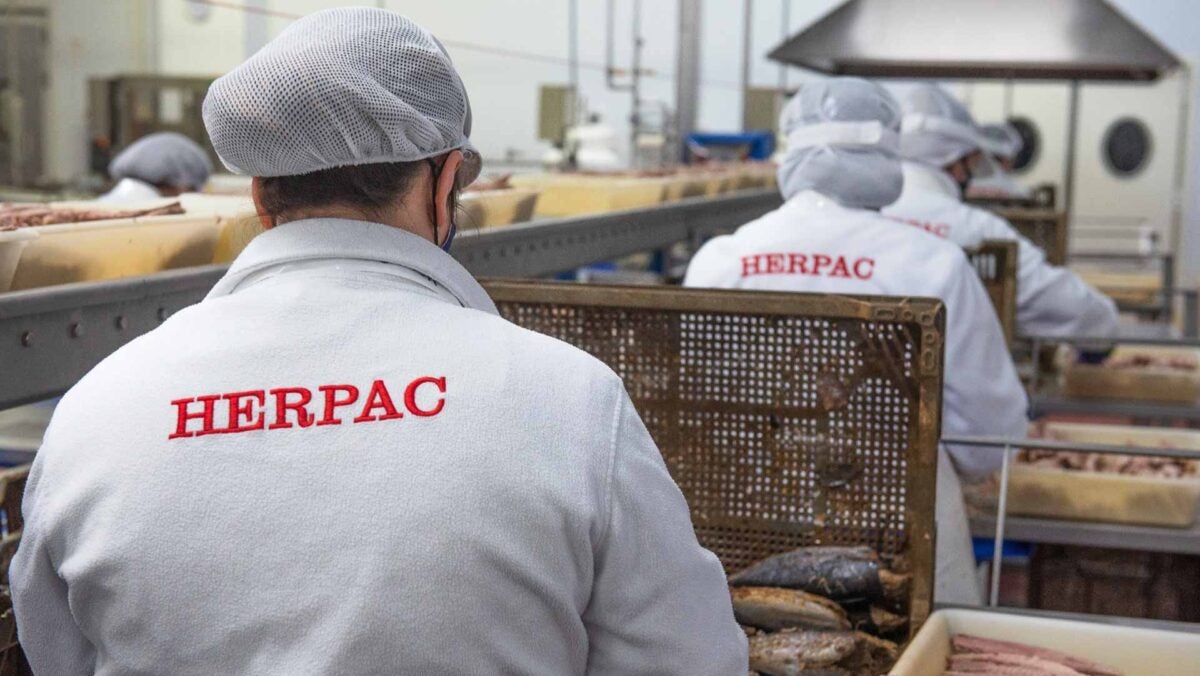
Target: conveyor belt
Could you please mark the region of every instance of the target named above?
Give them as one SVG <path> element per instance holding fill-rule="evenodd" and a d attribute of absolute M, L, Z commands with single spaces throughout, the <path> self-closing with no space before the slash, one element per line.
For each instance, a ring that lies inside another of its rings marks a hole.
<path fill-rule="evenodd" d="M 177 310 L 199 301 L 225 271 L 224 265 L 176 270 L 143 277 L 66 285 L 0 294 L 0 410 L 63 393 L 100 360 L 134 338 L 149 331 Z M 744 191 L 727 197 L 690 199 L 656 207 L 550 221 L 493 230 L 462 233 L 454 247 L 454 256 L 478 277 L 539 277 L 643 251 L 660 249 L 685 240 L 700 241 L 703 237 L 735 228 L 779 206 L 781 199 L 776 190 Z"/>

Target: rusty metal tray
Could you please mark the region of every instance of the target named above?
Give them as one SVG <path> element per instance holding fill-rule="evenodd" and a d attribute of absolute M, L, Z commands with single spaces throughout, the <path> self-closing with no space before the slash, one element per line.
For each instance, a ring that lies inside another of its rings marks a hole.
<path fill-rule="evenodd" d="M 1059 266 L 1066 265 L 1068 253 L 1068 213 L 1051 209 L 1027 208 L 995 208 L 994 212 L 1006 220 L 1020 233 L 1044 251 L 1049 263 Z"/>
<path fill-rule="evenodd" d="M 967 255 L 982 280 L 999 318 L 1007 343 L 1011 346 L 1016 336 L 1017 325 L 1017 277 L 1019 260 L 1017 242 L 1006 240 L 985 240 L 977 247 L 967 251 Z"/>
<path fill-rule="evenodd" d="M 937 445 L 939 437 L 945 312 L 936 300 L 682 289 L 675 287 L 625 287 L 537 282 L 489 281 L 484 284 L 504 316 L 518 325 L 564 340 L 594 355 L 619 374 L 690 506 L 698 540 L 717 555 L 730 573 L 762 558 L 804 545 L 870 545 L 892 564 L 911 572 L 910 627 L 914 632 L 930 613 L 933 583 L 934 493 Z M 830 382 L 842 382 L 849 391 L 845 398 L 830 397 Z"/>

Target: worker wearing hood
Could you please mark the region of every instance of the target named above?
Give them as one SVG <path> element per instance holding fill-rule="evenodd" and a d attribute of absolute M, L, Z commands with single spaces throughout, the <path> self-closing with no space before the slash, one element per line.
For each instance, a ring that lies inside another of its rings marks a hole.
<path fill-rule="evenodd" d="M 778 181 L 786 202 L 778 209 L 741 227 L 735 234 L 713 238 L 698 251 L 686 272 L 686 286 L 781 291 L 936 297 L 943 301 L 947 310 L 942 431 L 944 435 L 1025 435 L 1027 401 L 1005 344 L 1003 333 L 981 282 L 959 247 L 915 228 L 900 228 L 877 211 L 900 196 L 903 178 L 896 152 L 900 116 L 899 104 L 880 86 L 860 79 L 840 78 L 804 84 L 782 112 L 780 126 L 789 146 L 778 170 Z M 976 603 L 980 600 L 961 490 L 954 468 L 977 480 L 1001 466 L 1001 455 L 981 448 L 940 449 L 937 478 L 937 569 L 935 599 L 944 602 Z M 783 253 L 789 265 L 776 269 L 759 263 L 767 254 Z"/>
<path fill-rule="evenodd" d="M 1028 199 L 1032 194 L 1032 190 L 1016 181 L 1012 175 L 1015 160 L 1022 150 L 1024 143 L 1019 131 L 1009 123 L 983 124 L 979 129 L 986 153 L 992 165 L 991 175 L 973 178 L 970 182 L 967 191 L 969 197 Z"/>
<path fill-rule="evenodd" d="M 110 164 L 108 170 L 110 177 L 117 183 L 111 190 L 97 199 L 103 202 L 128 202 L 151 201 L 164 197 L 176 196 L 184 192 L 197 192 L 203 189 L 214 169 L 205 150 L 192 140 L 176 132 L 162 132 L 148 135 L 136 141 L 117 155 Z"/>
<path fill-rule="evenodd" d="M 454 234 L 454 196 L 478 174 L 468 98 L 449 57 L 432 35 L 397 13 L 348 7 L 319 12 L 295 22 L 253 57 L 211 85 L 203 114 L 215 148 L 228 169 L 252 175 L 261 218 L 270 228 L 247 247 L 207 297 L 106 359 L 64 397 L 31 471 L 25 503 L 25 532 L 10 574 L 22 646 L 39 674 L 733 674 L 747 671 L 747 639 L 735 621 L 721 563 L 697 543 L 687 506 L 617 375 L 581 350 L 505 322 L 475 279 L 446 253 Z"/>
<path fill-rule="evenodd" d="M 897 201 L 883 210 L 884 215 L 935 234 L 963 248 L 977 247 L 985 240 L 1010 240 L 1018 242 L 1017 323 L 1020 334 L 1034 336 L 1107 338 L 1115 333 L 1118 319 L 1115 303 L 1067 269 L 1049 264 L 1043 251 L 1015 230 L 1007 221 L 989 211 L 962 203 L 963 189 L 974 177 L 991 172 L 992 166 L 984 155 L 980 131 L 964 106 L 940 88 L 930 84 L 916 87 L 905 100 L 900 146 L 904 161 L 904 192 Z"/>

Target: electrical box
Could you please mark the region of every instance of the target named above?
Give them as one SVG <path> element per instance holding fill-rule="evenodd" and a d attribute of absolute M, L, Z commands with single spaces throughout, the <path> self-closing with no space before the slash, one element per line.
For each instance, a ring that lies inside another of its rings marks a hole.
<path fill-rule="evenodd" d="M 772 132 L 777 132 L 778 120 L 784 101 L 784 97 L 777 88 L 751 87 L 746 92 L 743 101 L 743 118 L 745 131 L 751 131 L 768 130 Z"/>
<path fill-rule="evenodd" d="M 576 97 L 574 89 L 568 85 L 544 84 L 539 87 L 539 96 L 538 139 L 560 145 L 564 142 L 567 128 L 574 124 L 575 101 Z"/>

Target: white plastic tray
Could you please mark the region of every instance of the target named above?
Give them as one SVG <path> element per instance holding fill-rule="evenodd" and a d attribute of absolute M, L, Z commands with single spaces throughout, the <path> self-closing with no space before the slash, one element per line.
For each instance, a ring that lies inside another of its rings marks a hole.
<path fill-rule="evenodd" d="M 1068 653 L 1120 670 L 1127 676 L 1197 676 L 1200 672 L 1200 634 L 1196 634 L 995 612 L 983 610 L 945 609 L 932 613 L 890 672 L 890 676 L 938 676 L 944 673 L 952 635 L 963 633 L 993 639 L 1018 642 Z"/>

